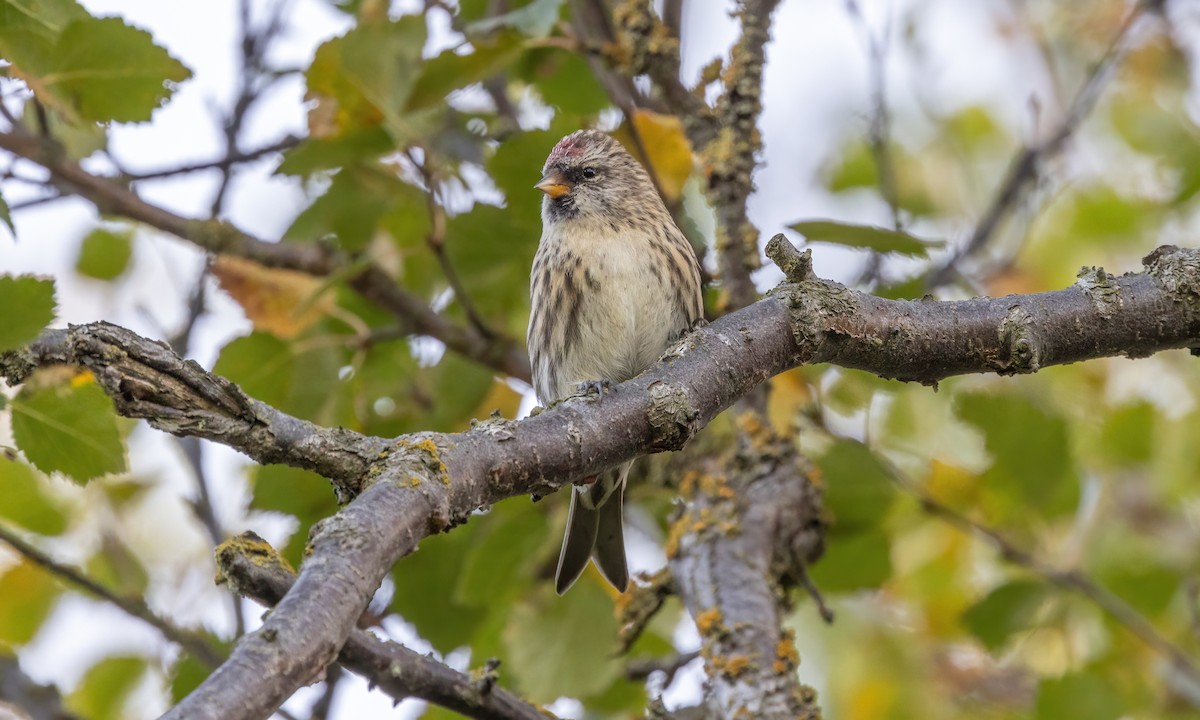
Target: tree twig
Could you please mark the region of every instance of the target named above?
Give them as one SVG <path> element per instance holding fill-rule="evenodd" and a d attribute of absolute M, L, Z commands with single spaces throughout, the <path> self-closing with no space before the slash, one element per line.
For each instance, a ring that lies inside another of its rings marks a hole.
<path fill-rule="evenodd" d="M 903 491 L 916 499 L 924 511 L 943 520 L 964 533 L 982 538 L 994 546 L 1004 560 L 1030 571 L 1052 585 L 1078 593 L 1088 599 L 1151 649 L 1165 658 L 1196 687 L 1200 688 L 1200 666 L 1178 646 L 1160 633 L 1149 620 L 1122 599 L 1092 580 L 1079 569 L 1059 569 L 1014 544 L 999 531 L 975 520 L 944 504 L 920 489 L 896 467 L 892 466 L 890 476 Z"/>
<path fill-rule="evenodd" d="M 167 168 L 137 172 L 122 171 L 121 177 L 131 182 L 158 179 L 215 169 L 224 171 L 235 165 L 256 161 L 266 156 L 279 153 L 296 146 L 302 140 L 295 136 L 289 135 L 277 141 L 255 149 L 246 151 L 236 151 L 216 160 L 188 164 Z"/>
<path fill-rule="evenodd" d="M 224 222 L 189 219 L 145 201 L 136 193 L 112 179 L 90 174 L 75 163 L 64 158 L 54 145 L 14 128 L 10 133 L 0 132 L 0 148 L 45 167 L 62 190 L 89 199 L 101 212 L 140 222 L 188 241 L 212 253 L 237 255 L 267 266 L 296 270 L 318 276 L 347 274 L 351 286 L 364 297 L 396 315 L 412 333 L 427 335 L 441 341 L 450 349 L 508 376 L 529 382 L 530 370 L 528 358 L 522 345 L 508 337 L 485 338 L 474 328 L 461 326 L 433 310 L 425 300 L 407 291 L 377 265 L 354 263 L 318 244 L 274 243 L 261 240 Z"/>
<path fill-rule="evenodd" d="M 1005 218 L 1018 204 L 1038 179 L 1045 161 L 1059 153 L 1093 109 L 1116 66 L 1125 54 L 1131 31 L 1144 12 L 1156 6 L 1158 0 L 1138 0 L 1125 19 L 1108 49 L 1094 67 L 1057 126 L 1042 140 L 1022 148 L 1012 160 L 1007 173 L 969 239 L 942 265 L 929 274 L 925 286 L 930 289 L 943 286 L 961 274 L 961 263 L 983 251 L 991 241 Z"/>
<path fill-rule="evenodd" d="M 4 542 L 30 561 L 56 577 L 98 598 L 114 605 L 129 615 L 143 621 L 157 629 L 169 640 L 176 643 L 202 663 L 215 669 L 224 660 L 219 653 L 203 639 L 188 631 L 179 628 L 156 614 L 140 601 L 118 595 L 78 570 L 57 562 L 47 554 L 25 541 L 5 526 L 0 525 L 0 542 Z"/>
<path fill-rule="evenodd" d="M 419 163 L 411 149 L 407 154 L 408 159 L 418 170 L 424 183 L 427 208 L 430 218 L 430 231 L 426 238 L 427 245 L 434 254 L 458 303 L 463 309 L 472 325 L 485 338 L 491 339 L 496 336 L 478 311 L 465 287 L 461 282 L 456 269 L 445 252 L 446 230 L 446 214 L 444 206 L 439 199 L 438 182 L 431 165 L 430 148 L 423 148 L 423 158 Z"/>

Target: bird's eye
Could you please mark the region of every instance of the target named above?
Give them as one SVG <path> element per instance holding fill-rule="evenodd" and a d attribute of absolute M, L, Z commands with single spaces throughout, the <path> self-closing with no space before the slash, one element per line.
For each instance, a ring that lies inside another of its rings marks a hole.
<path fill-rule="evenodd" d="M 583 169 L 582 173 L 585 178 L 591 179 L 597 176 L 597 171 L 592 167 L 587 167 Z"/>

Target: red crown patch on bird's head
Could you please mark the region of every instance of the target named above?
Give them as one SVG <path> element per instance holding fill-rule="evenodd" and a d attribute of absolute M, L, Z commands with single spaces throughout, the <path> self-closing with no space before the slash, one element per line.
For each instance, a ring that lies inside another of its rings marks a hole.
<path fill-rule="evenodd" d="M 554 164 L 580 158 L 593 143 L 592 136 L 597 135 L 597 131 L 581 130 L 566 136 L 557 143 L 551 151 L 547 160 L 547 164 Z"/>

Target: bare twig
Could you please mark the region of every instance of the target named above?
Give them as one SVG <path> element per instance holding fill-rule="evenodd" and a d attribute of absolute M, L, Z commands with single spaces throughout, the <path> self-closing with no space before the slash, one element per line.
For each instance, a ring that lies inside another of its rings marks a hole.
<path fill-rule="evenodd" d="M 983 538 L 993 545 L 1004 559 L 1033 573 L 1053 585 L 1076 592 L 1090 600 L 1150 648 L 1164 657 L 1193 684 L 1200 688 L 1200 670 L 1195 661 L 1159 632 L 1152 623 L 1126 602 L 1092 580 L 1079 569 L 1059 569 L 1014 544 L 998 531 L 975 520 L 942 503 L 920 489 L 897 468 L 892 467 L 890 475 L 899 487 L 918 501 L 923 510 L 968 534 Z"/>
<path fill-rule="evenodd" d="M 1038 179 L 1045 161 L 1059 153 L 1093 109 L 1116 66 L 1126 52 L 1132 29 L 1144 12 L 1156 6 L 1158 0 L 1139 0 L 1125 19 L 1108 49 L 1097 63 L 1066 111 L 1060 123 L 1042 140 L 1021 149 L 1011 163 L 1007 174 L 969 239 L 945 263 L 930 274 L 926 282 L 927 289 L 945 285 L 960 275 L 962 261 L 973 257 L 987 247 L 1006 216 L 1014 209 Z"/>
<path fill-rule="evenodd" d="M 78 716 L 66 710 L 57 687 L 40 685 L 23 672 L 16 656 L 0 652 L 0 717 L 11 718 L 15 720 L 81 720 Z M 22 711 L 14 715 L 9 714 L 15 709 Z"/>
<path fill-rule="evenodd" d="M 490 339 L 496 336 L 478 311 L 445 250 L 446 230 L 446 212 L 439 196 L 439 184 L 433 168 L 429 148 L 423 148 L 423 158 L 419 162 L 411 148 L 406 154 L 412 165 L 418 169 L 424 183 L 427 208 L 430 219 L 430 231 L 426 238 L 427 245 L 436 257 L 456 300 L 463 309 L 471 323 L 484 338 Z"/>
<path fill-rule="evenodd" d="M 433 310 L 425 300 L 407 291 L 377 265 L 354 262 L 318 244 L 280 243 L 266 242 L 223 222 L 189 219 L 145 201 L 136 193 L 112 179 L 90 174 L 75 163 L 64 158 L 53 144 L 13 128 L 9 133 L 0 132 L 0 148 L 45 167 L 61 190 L 87 198 L 103 213 L 125 217 L 177 236 L 213 253 L 237 255 L 270 267 L 283 267 L 319 276 L 340 275 L 348 278 L 350 286 L 364 297 L 391 312 L 413 333 L 431 336 L 441 341 L 450 349 L 507 375 L 527 381 L 530 377 L 529 360 L 522 345 L 508 337 L 486 338 L 474 328 L 461 326 Z"/>
<path fill-rule="evenodd" d="M 626 678 L 632 681 L 644 681 L 657 671 L 665 674 L 665 680 L 664 685 L 670 685 L 678 671 L 699 657 L 699 651 L 693 651 L 679 654 L 667 659 L 639 659 L 630 661 L 627 665 L 625 671 Z"/>
<path fill-rule="evenodd" d="M 277 141 L 259 148 L 242 152 L 236 151 L 216 160 L 136 173 L 123 171 L 120 177 L 129 181 L 140 181 L 163 178 L 215 169 L 225 171 L 236 165 L 256 161 L 266 156 L 282 152 L 296 146 L 302 139 L 289 135 Z"/>
<path fill-rule="evenodd" d="M 239 154 L 238 141 L 247 116 L 253 105 L 280 76 L 266 67 L 266 53 L 271 43 L 283 28 L 283 20 L 288 0 L 275 0 L 266 23 L 261 29 L 253 27 L 251 19 L 252 0 L 239 0 L 239 19 L 241 30 L 241 67 L 237 97 L 231 110 L 224 122 L 225 157 L 233 157 Z M 210 207 L 210 216 L 217 217 L 220 213 L 233 176 L 233 162 L 220 166 L 221 180 Z"/>
<path fill-rule="evenodd" d="M 53 575 L 82 590 L 114 605 L 129 615 L 143 621 L 159 630 L 167 639 L 178 644 L 202 663 L 215 668 L 224 660 L 219 653 L 203 639 L 188 631 L 179 628 L 156 614 L 140 601 L 118 595 L 74 568 L 59 563 L 42 551 L 25 541 L 5 526 L 0 525 L 0 542 L 4 542 L 30 561 Z"/>

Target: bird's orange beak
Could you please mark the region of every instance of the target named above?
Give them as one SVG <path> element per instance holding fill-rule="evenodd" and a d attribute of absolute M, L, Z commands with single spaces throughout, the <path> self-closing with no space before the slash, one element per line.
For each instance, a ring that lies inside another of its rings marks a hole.
<path fill-rule="evenodd" d="M 556 199 L 567 193 L 571 190 L 572 186 L 558 170 L 550 170 L 534 187 L 540 190 L 552 199 Z"/>

